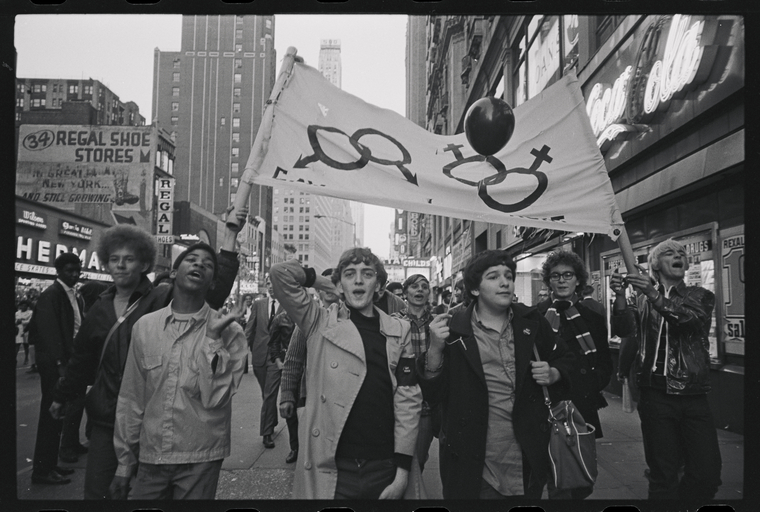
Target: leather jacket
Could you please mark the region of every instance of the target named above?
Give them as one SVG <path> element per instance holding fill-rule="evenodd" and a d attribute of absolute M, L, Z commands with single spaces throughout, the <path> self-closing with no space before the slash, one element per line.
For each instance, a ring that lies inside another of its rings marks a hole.
<path fill-rule="evenodd" d="M 682 281 L 671 289 L 670 298 L 666 298 L 665 291 L 661 285 L 659 289 L 661 296 L 654 306 L 644 295 L 639 295 L 635 306 L 630 304 L 624 312 L 614 312 L 612 319 L 612 333 L 622 337 L 635 337 L 639 344 L 635 362 L 638 386 L 651 387 L 661 323 L 663 329 L 667 329 L 667 344 L 665 378 L 667 393 L 681 395 L 704 394 L 710 390 L 710 364 L 708 335 L 710 328 L 715 300 L 714 294 L 704 288 L 696 286 L 688 286 Z"/>

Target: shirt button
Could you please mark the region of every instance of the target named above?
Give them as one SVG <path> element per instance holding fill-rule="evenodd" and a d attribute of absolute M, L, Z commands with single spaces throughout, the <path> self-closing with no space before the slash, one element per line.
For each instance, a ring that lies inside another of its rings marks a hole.
<path fill-rule="evenodd" d="M 325 395 L 321 395 L 320 398 L 321 402 L 326 402 L 326 398 Z"/>
<path fill-rule="evenodd" d="M 585 374 L 587 373 L 585 368 L 582 368 L 580 371 L 581 374 Z"/>
<path fill-rule="evenodd" d="M 320 435 L 320 431 L 316 428 L 312 430 L 312 434 L 314 437 L 318 437 Z"/>
<path fill-rule="evenodd" d="M 330 367 L 334 369 L 335 368 L 337 368 L 338 364 L 338 363 L 334 361 L 330 363 Z"/>
<path fill-rule="evenodd" d="M 304 467 L 306 470 L 310 470 L 312 466 L 310 462 L 306 462 L 304 463 Z"/>

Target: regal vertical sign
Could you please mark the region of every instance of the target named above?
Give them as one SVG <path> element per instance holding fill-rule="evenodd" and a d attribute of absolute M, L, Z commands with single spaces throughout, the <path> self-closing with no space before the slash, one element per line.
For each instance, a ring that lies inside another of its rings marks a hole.
<path fill-rule="evenodd" d="M 156 227 L 156 239 L 159 244 L 174 244 L 173 229 L 173 200 L 174 178 L 163 177 L 158 179 L 157 188 L 157 204 Z"/>

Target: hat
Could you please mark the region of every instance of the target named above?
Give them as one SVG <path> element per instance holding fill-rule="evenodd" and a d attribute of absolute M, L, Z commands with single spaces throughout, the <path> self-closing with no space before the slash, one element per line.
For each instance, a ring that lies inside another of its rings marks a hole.
<path fill-rule="evenodd" d="M 194 250 L 199 249 L 204 250 L 209 253 L 212 257 L 214 264 L 214 277 L 216 277 L 218 269 L 218 265 L 217 256 L 215 252 L 212 247 L 204 242 L 199 242 L 190 246 L 179 255 L 175 260 L 172 266 L 173 270 L 177 270 L 179 266 L 184 259 L 188 254 Z"/>

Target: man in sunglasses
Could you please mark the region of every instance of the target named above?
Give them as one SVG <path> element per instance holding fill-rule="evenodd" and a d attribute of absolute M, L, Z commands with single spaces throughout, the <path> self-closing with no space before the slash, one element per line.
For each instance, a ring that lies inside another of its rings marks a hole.
<path fill-rule="evenodd" d="M 297 460 L 293 497 L 300 499 L 390 499 L 419 498 L 418 465 L 411 463 L 415 452 L 422 398 L 414 370 L 414 355 L 408 322 L 387 315 L 373 303 L 381 287 L 378 275 L 384 271 L 382 263 L 369 249 L 353 248 L 344 252 L 330 279 L 319 275 L 312 269 L 302 267 L 296 259 L 274 265 L 270 272 L 274 295 L 307 338 L 306 386 L 309 395 L 302 418 L 304 428 Z M 311 298 L 306 290 L 309 286 L 321 291 L 337 291 L 343 301 L 325 308 Z"/>

